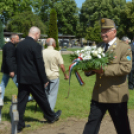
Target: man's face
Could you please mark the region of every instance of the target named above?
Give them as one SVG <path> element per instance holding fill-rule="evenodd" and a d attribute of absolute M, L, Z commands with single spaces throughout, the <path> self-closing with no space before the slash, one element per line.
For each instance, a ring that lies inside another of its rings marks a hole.
<path fill-rule="evenodd" d="M 12 43 L 14 44 L 18 44 L 19 40 L 19 36 L 17 34 L 15 37 L 11 39 Z"/>
<path fill-rule="evenodd" d="M 107 43 L 114 39 L 116 35 L 116 29 L 101 29 L 101 35 L 103 42 Z"/>
<path fill-rule="evenodd" d="M 129 44 L 129 40 L 124 41 L 127 43 L 125 44 Z"/>
<path fill-rule="evenodd" d="M 53 47 L 56 48 L 56 42 L 54 40 Z"/>
<path fill-rule="evenodd" d="M 37 42 L 40 37 L 40 32 L 38 33 L 36 33 L 36 40 Z"/>

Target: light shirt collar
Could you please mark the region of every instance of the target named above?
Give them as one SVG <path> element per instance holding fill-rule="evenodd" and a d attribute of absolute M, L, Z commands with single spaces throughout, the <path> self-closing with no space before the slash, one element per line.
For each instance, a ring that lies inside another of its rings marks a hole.
<path fill-rule="evenodd" d="M 117 38 L 115 37 L 114 39 L 109 42 L 108 43 L 110 47 L 114 42 L 115 42 Z"/>

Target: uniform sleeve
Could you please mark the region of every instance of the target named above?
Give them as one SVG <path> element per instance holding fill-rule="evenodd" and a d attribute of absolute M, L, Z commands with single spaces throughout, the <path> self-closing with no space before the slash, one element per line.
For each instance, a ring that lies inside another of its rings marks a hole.
<path fill-rule="evenodd" d="M 122 50 L 120 50 L 121 52 L 120 62 L 119 63 L 111 64 L 105 67 L 104 75 L 107 76 L 119 76 L 126 75 L 131 71 L 132 67 L 132 52 L 130 48 L 125 46 L 125 48 L 123 45 Z"/>
<path fill-rule="evenodd" d="M 34 53 L 35 61 L 38 73 L 41 80 L 44 84 L 48 82 L 49 80 L 47 78 L 45 71 L 44 63 L 42 55 L 42 50 L 40 45 L 37 45 L 35 48 Z"/>
<path fill-rule="evenodd" d="M 62 57 L 60 53 L 60 52 L 57 53 L 58 63 L 59 65 L 64 64 L 64 62 Z"/>
<path fill-rule="evenodd" d="M 5 52 L 6 54 L 6 63 L 8 67 L 9 71 L 10 72 L 14 72 L 13 63 L 13 59 L 12 59 L 14 51 L 14 47 L 12 45 L 8 45 Z"/>

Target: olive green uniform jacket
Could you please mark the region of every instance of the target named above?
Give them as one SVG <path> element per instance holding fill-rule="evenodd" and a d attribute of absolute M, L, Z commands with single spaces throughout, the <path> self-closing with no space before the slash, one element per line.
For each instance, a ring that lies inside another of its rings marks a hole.
<path fill-rule="evenodd" d="M 113 51 L 115 55 L 115 57 L 113 61 L 109 65 L 105 67 L 104 73 L 102 76 L 98 74 L 96 74 L 96 80 L 94 88 L 93 93 L 92 99 L 98 102 L 107 103 L 116 103 L 127 102 L 129 97 L 128 92 L 128 87 L 127 78 L 126 80 L 127 74 L 131 71 L 132 65 L 132 54 L 131 47 L 123 42 L 117 38 L 115 42 L 111 45 L 107 51 Z M 103 43 L 101 45 L 103 48 L 105 44 Z"/>

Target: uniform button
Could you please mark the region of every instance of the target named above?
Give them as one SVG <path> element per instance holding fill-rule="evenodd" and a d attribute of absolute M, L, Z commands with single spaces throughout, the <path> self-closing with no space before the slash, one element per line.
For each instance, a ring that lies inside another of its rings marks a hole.
<path fill-rule="evenodd" d="M 100 78 L 101 80 L 101 77 Z"/>
<path fill-rule="evenodd" d="M 101 88 L 101 83 L 100 86 Z"/>

